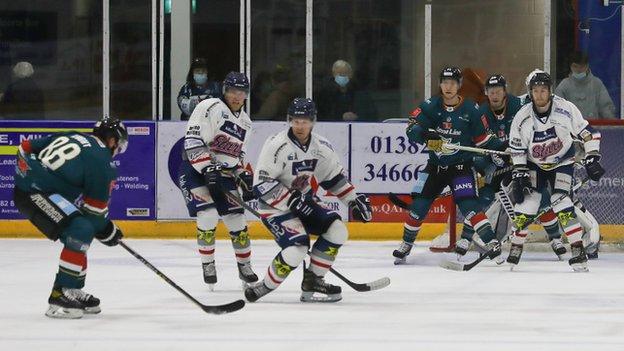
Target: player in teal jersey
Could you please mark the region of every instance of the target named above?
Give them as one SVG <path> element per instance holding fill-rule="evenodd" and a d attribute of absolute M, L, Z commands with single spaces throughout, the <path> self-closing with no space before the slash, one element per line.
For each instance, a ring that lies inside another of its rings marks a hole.
<path fill-rule="evenodd" d="M 484 176 L 484 186 L 479 189 L 479 199 L 483 207 L 487 209 L 486 213 L 494 229 L 496 239 L 501 240 L 508 232 L 508 218 L 498 202 L 494 202 L 496 193 L 504 186 L 509 185 L 511 174 L 511 162 L 509 157 L 489 156 L 478 155 L 474 157 L 475 168 Z M 488 101 L 480 106 L 481 113 L 486 116 L 489 130 L 508 146 L 509 132 L 513 118 L 524 103 L 520 98 L 508 93 L 506 89 L 507 85 L 505 77 L 499 74 L 495 74 L 486 79 L 485 88 Z M 561 241 L 561 234 L 557 218 L 553 211 L 548 211 L 539 218 L 547 233 L 553 250 L 558 257 L 562 257 L 566 250 Z M 464 255 L 467 251 L 473 238 L 474 231 L 469 227 L 465 226 L 462 232 L 461 238 L 457 243 L 455 250 L 459 255 Z M 549 205 L 549 196 L 542 196 L 541 209 Z M 495 237 L 480 237 L 486 243 L 490 241 Z M 508 172 L 501 172 L 507 168 Z"/>
<path fill-rule="evenodd" d="M 406 133 L 411 142 L 426 143 L 429 149 L 429 160 L 424 170 L 419 172 L 412 193 L 413 200 L 408 219 L 404 225 L 403 241 L 398 249 L 393 252 L 397 264 L 404 262 L 411 249 L 423 221 L 433 201 L 447 185 L 450 186 L 455 201 L 465 217 L 464 225 L 471 226 L 482 236 L 493 236 L 492 228 L 478 200 L 478 192 L 475 173 L 472 162 L 473 154 L 468 152 L 448 149 L 443 147 L 443 143 L 493 149 L 501 149 L 504 144 L 487 130 L 486 117 L 481 114 L 476 103 L 458 94 L 462 79 L 461 71 L 455 67 L 447 67 L 440 73 L 440 86 L 441 94 L 425 101 L 411 114 Z M 501 254 L 499 249 L 492 257 Z"/>
<path fill-rule="evenodd" d="M 107 218 L 109 198 L 116 178 L 116 171 L 111 164 L 113 157 L 125 151 L 128 143 L 128 134 L 122 122 L 116 119 L 105 118 L 96 123 L 92 135 L 75 132 L 54 134 L 43 138 L 23 141 L 18 148 L 14 195 L 14 201 L 19 211 L 45 235 L 53 241 L 59 240 L 65 245 L 60 256 L 59 268 L 49 300 L 49 307 L 45 315 L 54 318 L 81 318 L 84 313 L 97 313 L 101 312 L 99 299 L 82 291 L 85 282 L 87 263 L 87 252 L 94 237 L 107 246 L 116 246 L 122 237 L 122 232 Z"/>

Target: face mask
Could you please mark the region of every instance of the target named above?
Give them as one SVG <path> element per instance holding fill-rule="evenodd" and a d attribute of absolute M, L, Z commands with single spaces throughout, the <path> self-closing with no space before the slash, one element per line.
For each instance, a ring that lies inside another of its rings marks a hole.
<path fill-rule="evenodd" d="M 586 72 L 582 72 L 578 73 L 573 73 L 572 75 L 575 79 L 579 79 L 579 80 L 584 78 L 588 75 L 587 74 Z"/>
<path fill-rule="evenodd" d="M 193 74 L 194 81 L 199 85 L 203 85 L 207 80 L 207 74 Z"/>
<path fill-rule="evenodd" d="M 343 87 L 347 85 L 349 81 L 349 77 L 340 75 L 338 75 L 334 77 L 335 82 L 340 86 Z"/>

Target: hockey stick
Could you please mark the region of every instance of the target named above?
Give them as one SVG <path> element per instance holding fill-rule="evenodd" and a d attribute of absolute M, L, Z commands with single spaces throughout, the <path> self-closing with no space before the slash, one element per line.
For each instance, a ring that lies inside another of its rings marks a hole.
<path fill-rule="evenodd" d="M 356 283 L 350 280 L 338 272 L 333 267 L 329 267 L 329 271 L 355 290 L 359 292 L 364 292 L 382 289 L 390 284 L 390 280 L 387 276 L 368 283 Z M 256 217 L 259 218 L 268 230 L 273 233 L 274 227 L 280 225 L 275 223 L 270 222 L 254 209 L 237 196 L 223 189 L 221 189 L 227 198 L 251 213 Z"/>
<path fill-rule="evenodd" d="M 460 271 L 469 271 L 498 249 L 499 249 L 503 242 L 500 242 L 485 253 L 481 254 L 479 258 L 472 262 L 467 264 L 451 261 L 443 261 L 439 263 L 440 267 L 451 270 Z M 552 210 L 553 206 L 562 201 L 567 195 L 563 194 L 555 200 L 551 202 L 551 204 L 543 209 L 535 216 L 531 220 L 526 222 L 521 228 L 516 229 L 516 231 L 523 230 L 548 211 Z M 591 179 L 587 177 L 583 179 L 573 187 L 571 192 L 575 192 L 579 189 L 586 183 Z"/>
<path fill-rule="evenodd" d="M 212 314 L 222 314 L 234 312 L 241 309 L 245 306 L 245 302 L 242 300 L 237 300 L 228 304 L 218 305 L 205 305 L 201 303 L 169 278 L 138 253 L 129 247 L 128 247 L 126 243 L 120 240 L 119 245 L 121 246 L 150 269 L 171 286 L 181 293 L 196 305 L 201 308 L 204 312 Z"/>
<path fill-rule="evenodd" d="M 441 147 L 452 150 L 464 151 L 482 154 L 492 154 L 508 156 L 510 155 L 510 153 L 505 151 L 501 151 L 483 148 L 473 147 L 453 144 L 445 143 L 443 143 Z"/>

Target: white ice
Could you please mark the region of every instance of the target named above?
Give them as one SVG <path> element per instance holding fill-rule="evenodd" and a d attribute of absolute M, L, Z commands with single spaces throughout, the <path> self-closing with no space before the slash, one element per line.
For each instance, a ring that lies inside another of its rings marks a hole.
<path fill-rule="evenodd" d="M 567 263 L 556 261 L 553 252 L 526 252 L 516 270 L 486 262 L 469 272 L 449 272 L 436 265 L 442 259 L 454 259 L 452 254 L 432 254 L 423 246 L 416 247 L 405 266 L 394 266 L 391 254 L 397 243 L 381 242 L 349 242 L 340 252 L 335 268 L 354 281 L 363 282 L 387 276 L 393 281 L 389 287 L 375 292 L 358 293 L 343 284 L 343 301 L 333 304 L 306 304 L 299 302 L 300 269 L 294 272 L 280 288 L 257 302 L 229 315 L 207 315 L 120 247 L 109 248 L 95 243 L 89 252 L 89 264 L 86 290 L 102 299 L 102 313 L 77 320 L 54 320 L 44 316 L 47 300 L 57 267 L 60 244 L 42 240 L 0 240 L 0 350 L 195 350 L 272 350 L 455 350 L 624 350 L 624 253 L 603 253 L 598 261 L 590 261 L 590 273 L 573 273 Z M 231 246 L 225 241 L 217 243 L 218 284 L 211 294 L 204 285 L 194 242 L 190 240 L 127 240 L 128 244 L 189 292 L 206 304 L 225 303 L 242 297 Z M 272 241 L 255 241 L 253 245 L 253 261 L 256 271 L 263 275 L 278 248 Z M 342 283 L 329 273 L 330 282 Z"/>

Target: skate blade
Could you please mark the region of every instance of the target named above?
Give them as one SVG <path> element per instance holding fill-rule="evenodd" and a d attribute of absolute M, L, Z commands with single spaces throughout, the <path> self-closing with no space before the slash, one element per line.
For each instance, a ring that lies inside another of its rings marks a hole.
<path fill-rule="evenodd" d="M 301 302 L 306 302 L 327 303 L 331 303 L 340 301 L 342 298 L 341 294 L 331 294 L 327 295 L 321 294 L 321 296 L 316 296 L 315 297 L 314 292 L 302 292 L 300 299 Z"/>
<path fill-rule="evenodd" d="M 210 292 L 214 292 L 214 285 L 216 284 L 207 284 L 208 289 Z"/>
<path fill-rule="evenodd" d="M 514 271 L 514 269 L 517 265 L 518 264 L 509 263 L 510 269 L 510 271 Z"/>
<path fill-rule="evenodd" d="M 96 306 L 92 307 L 85 307 L 84 312 L 86 314 L 97 314 L 101 312 L 101 310 L 100 306 Z"/>
<path fill-rule="evenodd" d="M 494 260 L 497 265 L 503 265 L 501 264 L 505 263 L 505 259 L 501 256 L 503 255 L 500 255 L 496 257 L 495 256 Z"/>
<path fill-rule="evenodd" d="M 401 265 L 406 264 L 406 258 L 395 258 L 394 265 Z"/>
<path fill-rule="evenodd" d="M 54 305 L 50 305 L 48 309 L 45 314 L 46 316 L 51 318 L 66 319 L 78 319 L 83 317 L 84 313 L 83 309 L 68 308 L 64 308 L 60 306 Z"/>

